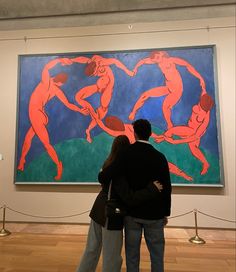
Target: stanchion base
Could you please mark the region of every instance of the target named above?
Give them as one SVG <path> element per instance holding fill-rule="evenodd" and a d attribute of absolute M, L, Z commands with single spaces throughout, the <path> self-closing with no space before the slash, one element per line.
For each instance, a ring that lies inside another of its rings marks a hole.
<path fill-rule="evenodd" d="M 3 228 L 0 230 L 0 237 L 6 236 L 11 234 L 11 232 Z"/>
<path fill-rule="evenodd" d="M 206 243 L 205 240 L 204 240 L 197 235 L 196 236 L 189 239 L 189 242 L 197 244 L 205 244 Z"/>

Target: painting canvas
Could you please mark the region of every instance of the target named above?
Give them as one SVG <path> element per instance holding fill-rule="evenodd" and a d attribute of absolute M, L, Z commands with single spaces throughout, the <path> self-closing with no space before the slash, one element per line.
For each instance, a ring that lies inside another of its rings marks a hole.
<path fill-rule="evenodd" d="M 170 169 L 172 184 L 177 186 L 223 186 L 223 179 L 222 158 L 220 136 L 218 95 L 216 78 L 215 46 L 190 47 L 135 50 L 129 51 L 95 52 L 35 55 L 19 55 L 18 88 L 18 102 L 15 171 L 15 184 L 97 184 L 97 175 L 103 163 L 109 152 L 114 137 L 121 134 L 127 135 L 131 142 L 135 141 L 133 133 L 132 122 L 137 119 L 148 119 L 152 126 L 151 144 L 166 155 Z"/>

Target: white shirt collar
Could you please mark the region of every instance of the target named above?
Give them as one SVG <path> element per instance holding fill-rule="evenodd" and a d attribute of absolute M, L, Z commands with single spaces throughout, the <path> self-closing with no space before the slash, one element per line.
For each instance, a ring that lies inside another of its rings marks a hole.
<path fill-rule="evenodd" d="M 143 142 L 141 143 L 151 144 L 149 141 L 143 140 L 137 140 L 137 142 Z"/>

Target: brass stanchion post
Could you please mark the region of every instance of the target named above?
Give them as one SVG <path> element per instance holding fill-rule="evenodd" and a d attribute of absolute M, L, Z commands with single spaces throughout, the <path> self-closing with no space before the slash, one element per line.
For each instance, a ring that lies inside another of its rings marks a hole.
<path fill-rule="evenodd" d="M 11 232 L 5 229 L 5 213 L 6 207 L 4 204 L 3 209 L 3 214 L 2 229 L 0 231 L 0 237 L 10 235 L 11 233 Z"/>
<path fill-rule="evenodd" d="M 189 240 L 191 243 L 200 244 L 204 244 L 206 243 L 205 240 L 204 240 L 198 236 L 198 232 L 197 219 L 197 211 L 195 208 L 194 210 L 195 226 L 195 236 L 189 239 Z"/>

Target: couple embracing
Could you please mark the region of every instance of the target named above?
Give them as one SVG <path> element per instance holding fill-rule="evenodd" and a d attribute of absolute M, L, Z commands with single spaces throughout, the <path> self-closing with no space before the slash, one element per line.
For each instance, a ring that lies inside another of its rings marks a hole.
<path fill-rule="evenodd" d="M 87 243 L 84 253 L 76 272 L 95 272 L 101 252 L 103 257 L 102 272 L 121 272 L 122 258 L 121 253 L 123 242 L 123 226 L 125 235 L 125 244 L 126 266 L 128 272 L 139 272 L 141 238 L 143 233 L 150 255 L 152 272 L 164 272 L 164 248 L 165 244 L 164 233 L 164 227 L 167 223 L 167 218 L 170 214 L 171 204 L 171 184 L 168 163 L 164 155 L 158 151 L 150 144 L 149 139 L 152 132 L 151 125 L 148 120 L 140 119 L 133 122 L 134 134 L 136 141 L 134 144 L 130 144 L 129 140 L 125 135 L 121 135 L 115 138 L 113 142 L 110 154 L 104 163 L 102 169 L 98 175 L 98 179 L 101 184 L 102 188 L 95 201 L 90 213 L 91 221 L 88 234 Z M 115 199 L 126 208 L 126 216 L 111 217 L 107 217 L 106 210 L 106 205 L 109 192 L 111 199 Z"/>

